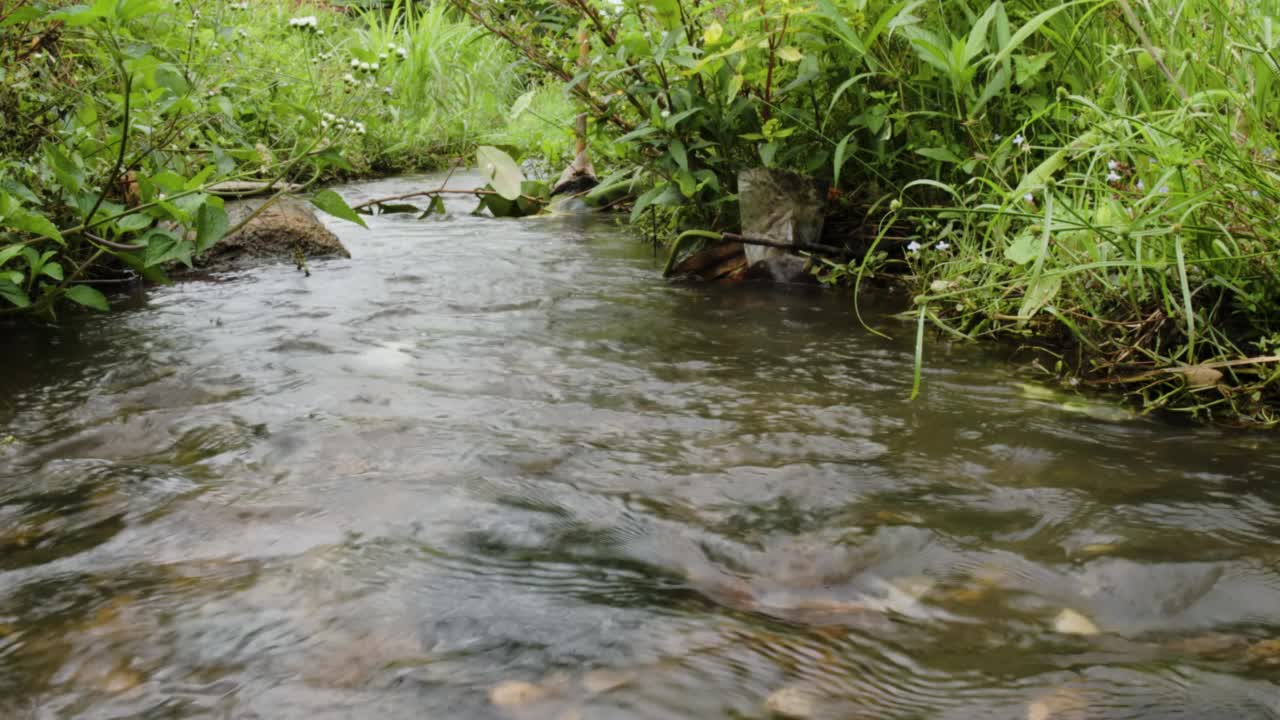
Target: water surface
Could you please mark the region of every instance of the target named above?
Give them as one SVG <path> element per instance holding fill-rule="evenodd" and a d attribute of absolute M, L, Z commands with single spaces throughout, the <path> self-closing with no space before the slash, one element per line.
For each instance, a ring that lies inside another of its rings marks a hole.
<path fill-rule="evenodd" d="M 1269 437 L 1089 417 L 1025 394 L 1011 369 L 977 349 L 931 344 L 925 396 L 909 403 L 912 328 L 885 316 L 874 321 L 892 341 L 858 330 L 846 295 L 664 284 L 650 249 L 607 219 L 564 217 L 512 221 L 470 217 L 471 202 L 451 199 L 448 218 L 373 217 L 368 231 L 333 220 L 353 259 L 312 262 L 310 278 L 285 264 L 149 291 L 124 312 L 42 332 L 6 330 L 0 366 L 0 718 L 410 719 L 433 718 L 765 718 L 775 711 L 818 718 L 1280 718 L 1280 459 Z M 404 178 L 342 189 L 352 201 L 434 186 L 438 178 Z"/>

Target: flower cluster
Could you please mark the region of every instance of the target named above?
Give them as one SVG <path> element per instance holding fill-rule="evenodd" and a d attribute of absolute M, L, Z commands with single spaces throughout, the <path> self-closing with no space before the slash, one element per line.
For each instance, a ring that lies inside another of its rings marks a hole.
<path fill-rule="evenodd" d="M 380 64 L 376 62 L 371 63 L 358 60 L 353 58 L 350 63 L 350 66 L 354 69 L 361 72 L 374 73 L 378 72 L 380 69 Z"/>
<path fill-rule="evenodd" d="M 231 4 L 230 8 L 234 10 L 245 11 L 249 10 L 249 3 L 247 0 L 242 2 L 236 2 Z"/>
<path fill-rule="evenodd" d="M 912 240 L 906 247 L 909 253 L 916 254 L 925 247 L 917 241 Z M 935 244 L 934 249 L 940 252 L 946 251 L 950 248 L 950 244 L 945 241 L 939 241 Z"/>
<path fill-rule="evenodd" d="M 289 27 L 316 32 L 320 35 L 324 32 L 318 28 L 318 20 L 315 15 L 300 17 L 289 19 Z"/>
<path fill-rule="evenodd" d="M 399 58 L 403 60 L 408 57 L 408 49 L 403 46 L 398 46 L 393 42 L 388 44 L 388 51 L 395 54 Z M 387 53 L 382 53 L 379 57 L 385 60 L 387 57 Z"/>
<path fill-rule="evenodd" d="M 366 127 L 364 123 L 340 117 L 328 112 L 323 112 L 320 124 L 323 129 L 327 129 L 332 126 L 340 131 L 347 130 L 355 132 L 356 134 L 363 135 L 366 133 Z"/>

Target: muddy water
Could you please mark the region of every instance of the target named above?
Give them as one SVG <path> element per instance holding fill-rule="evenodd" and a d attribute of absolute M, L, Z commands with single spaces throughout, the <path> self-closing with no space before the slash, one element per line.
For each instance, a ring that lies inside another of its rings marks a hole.
<path fill-rule="evenodd" d="M 842 296 L 664 285 L 649 250 L 606 221 L 571 218 L 500 221 L 471 217 L 460 200 L 446 219 L 373 218 L 368 232 L 334 220 L 354 259 L 313 263 L 310 278 L 282 265 L 148 292 L 123 313 L 41 333 L 6 331 L 0 369 L 0 718 L 379 718 L 762 718 L 774 713 L 821 718 L 1280 718 L 1280 460 L 1273 439 L 1082 414 L 1019 388 L 1024 379 L 974 349 L 932 345 L 926 396 L 908 404 L 911 328 L 879 319 L 894 341 L 858 331 Z M 386 195 L 434 182 L 409 178 L 344 189 L 352 199 Z"/>

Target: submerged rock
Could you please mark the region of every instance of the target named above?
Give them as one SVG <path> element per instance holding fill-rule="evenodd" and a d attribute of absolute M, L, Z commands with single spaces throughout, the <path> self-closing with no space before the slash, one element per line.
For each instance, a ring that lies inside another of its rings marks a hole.
<path fill-rule="evenodd" d="M 539 685 L 523 681 L 504 681 L 490 689 L 489 696 L 491 703 L 500 707 L 521 707 L 536 703 L 546 698 L 549 694 L 549 690 Z"/>
<path fill-rule="evenodd" d="M 1089 704 L 1085 696 L 1080 690 L 1071 688 L 1059 688 L 1037 698 L 1028 705 L 1026 716 L 1027 720 L 1086 720 L 1090 719 Z"/>
<path fill-rule="evenodd" d="M 1072 609 L 1063 609 L 1056 617 L 1054 621 L 1054 630 L 1060 634 L 1082 635 L 1086 636 L 1099 634 L 1100 630 L 1091 620 L 1082 614 Z"/>
<path fill-rule="evenodd" d="M 347 258 L 351 255 L 334 234 L 325 227 L 308 204 L 296 198 L 280 198 L 269 205 L 238 230 L 229 234 L 202 255 L 196 262 L 198 268 L 217 271 L 236 269 L 274 262 L 293 262 L 300 257 L 308 259 L 334 256 Z M 227 202 L 226 207 L 231 227 L 235 227 L 264 205 L 265 200 L 241 200 Z"/>

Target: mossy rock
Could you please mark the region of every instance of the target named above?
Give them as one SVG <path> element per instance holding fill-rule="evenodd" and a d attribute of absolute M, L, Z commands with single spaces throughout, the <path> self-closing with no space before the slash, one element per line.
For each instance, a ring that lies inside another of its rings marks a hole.
<path fill-rule="evenodd" d="M 310 205 L 296 198 L 279 198 L 250 220 L 245 226 L 223 238 L 195 261 L 198 269 L 215 271 L 239 269 L 277 262 L 295 262 L 299 255 L 309 260 L 328 257 L 350 258 L 350 253 L 334 234 L 319 220 Z M 266 199 L 247 199 L 225 203 L 230 225 L 234 228 L 266 203 Z"/>

